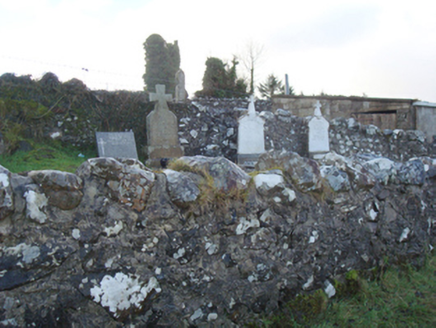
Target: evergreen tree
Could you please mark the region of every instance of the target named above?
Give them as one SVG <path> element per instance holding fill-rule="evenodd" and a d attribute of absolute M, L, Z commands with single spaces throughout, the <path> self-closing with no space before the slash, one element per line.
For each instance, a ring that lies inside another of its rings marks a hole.
<path fill-rule="evenodd" d="M 258 88 L 259 93 L 260 92 L 261 96 L 266 98 L 270 98 L 274 95 L 283 94 L 285 93 L 285 89 L 282 83 L 282 81 L 278 80 L 278 78 L 272 74 L 270 74 L 267 78 L 265 82 L 260 84 Z M 294 95 L 294 91 L 292 87 L 289 87 L 289 95 Z"/>
<path fill-rule="evenodd" d="M 165 84 L 167 92 L 174 94 L 176 81 L 175 80 L 175 75 L 180 67 L 180 54 L 177 40 L 174 44 L 168 43 L 158 34 L 151 34 L 146 40 L 144 44 L 145 53 L 146 69 L 145 73 L 143 76 L 144 82 L 146 86 L 146 90 L 150 92 L 155 92 L 155 84 Z"/>
<path fill-rule="evenodd" d="M 213 57 L 209 57 L 206 61 L 206 68 L 203 79 L 203 89 L 196 92 L 196 96 L 206 96 L 220 98 L 224 98 L 243 97 L 247 96 L 247 85 L 243 79 L 237 79 L 236 67 L 238 63 L 235 57 L 232 61 L 232 65 L 230 68 L 220 59 Z"/>

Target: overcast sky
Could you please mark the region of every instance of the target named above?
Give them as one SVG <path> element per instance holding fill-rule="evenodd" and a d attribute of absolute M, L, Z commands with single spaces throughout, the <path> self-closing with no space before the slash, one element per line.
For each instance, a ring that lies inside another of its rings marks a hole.
<path fill-rule="evenodd" d="M 230 62 L 233 56 L 243 54 L 249 43 L 264 48 L 256 68 L 256 83 L 264 81 L 268 74 L 274 74 L 281 79 L 288 73 L 290 84 L 298 94 L 309 95 L 323 93 L 335 95 L 398 98 L 410 98 L 436 102 L 436 0 L 401 1 L 369 0 L 287 0 L 283 1 L 231 0 L 210 1 L 206 0 L 0 0 L 0 75 L 7 72 L 39 78 L 46 72 L 54 72 L 63 82 L 75 77 L 81 79 L 90 88 L 142 90 L 144 85 L 142 77 L 145 71 L 145 64 L 143 44 L 147 37 L 155 33 L 160 34 L 168 43 L 178 39 L 181 57 L 181 68 L 185 71 L 187 91 L 191 94 L 200 89 L 205 68 L 205 62 L 208 57 L 216 57 Z M 247 74 L 239 66 L 241 75 Z"/>

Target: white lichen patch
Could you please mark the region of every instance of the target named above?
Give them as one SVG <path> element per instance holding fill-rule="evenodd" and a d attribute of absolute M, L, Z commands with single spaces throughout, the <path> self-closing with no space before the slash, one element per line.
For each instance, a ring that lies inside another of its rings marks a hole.
<path fill-rule="evenodd" d="M 328 298 L 332 298 L 336 293 L 336 290 L 334 286 L 327 280 L 324 283 L 325 287 L 324 290 Z"/>
<path fill-rule="evenodd" d="M 269 223 L 272 219 L 272 214 L 270 209 L 268 207 L 268 209 L 264 211 L 260 218 L 260 221 L 267 223 Z"/>
<path fill-rule="evenodd" d="M 310 244 L 315 243 L 315 242 L 319 237 L 319 235 L 317 231 L 312 231 L 312 234 L 309 239 L 308 243 Z"/>
<path fill-rule="evenodd" d="M 250 283 L 258 280 L 258 278 L 257 274 L 253 273 L 253 274 L 248 276 L 247 279 Z"/>
<path fill-rule="evenodd" d="M 81 235 L 80 234 L 80 230 L 78 229 L 73 229 L 72 233 L 72 237 L 77 240 L 80 239 Z"/>
<path fill-rule="evenodd" d="M 109 268 L 107 269 L 111 268 L 114 261 L 114 258 L 109 258 L 105 263 L 105 268 Z"/>
<path fill-rule="evenodd" d="M 41 194 L 31 190 L 29 190 L 24 193 L 25 200 L 26 198 L 27 209 L 26 211 L 27 217 L 39 223 L 44 223 L 47 219 L 47 215 L 41 210 L 48 204 L 48 200 L 44 194 Z"/>
<path fill-rule="evenodd" d="M 216 313 L 210 313 L 209 315 L 208 313 L 207 321 L 209 322 L 214 321 L 218 318 L 218 314 Z"/>
<path fill-rule="evenodd" d="M 182 248 L 178 249 L 177 253 L 174 253 L 173 256 L 174 259 L 178 259 L 184 256 L 186 251 L 185 248 Z"/>
<path fill-rule="evenodd" d="M 282 192 L 282 194 L 286 197 L 287 197 L 289 202 L 293 202 L 296 198 L 296 192 L 289 188 L 285 188 Z"/>
<path fill-rule="evenodd" d="M 259 174 L 254 177 L 255 186 L 258 189 L 262 187 L 268 190 L 269 190 L 279 185 L 284 183 L 284 180 L 282 176 L 277 174 Z"/>
<path fill-rule="evenodd" d="M 191 315 L 190 320 L 193 321 L 194 321 L 203 317 L 204 314 L 203 313 L 201 309 L 202 308 L 199 308 Z"/>
<path fill-rule="evenodd" d="M 146 244 L 143 244 L 143 246 L 141 250 L 143 252 L 145 252 L 150 249 L 154 247 L 158 244 L 159 240 L 157 237 L 154 237 L 151 241 L 148 239 Z"/>
<path fill-rule="evenodd" d="M 205 239 L 205 248 L 208 254 L 211 255 L 216 254 L 218 252 L 219 246 L 210 241 L 206 236 Z"/>
<path fill-rule="evenodd" d="M 14 256 L 21 256 L 24 263 L 29 264 L 33 262 L 40 254 L 40 249 L 38 246 L 34 246 L 28 245 L 25 243 L 21 243 L 16 246 L 3 249 L 3 251 L 5 255 Z"/>
<path fill-rule="evenodd" d="M 39 257 L 40 253 L 40 248 L 37 246 L 31 246 L 23 249 L 22 253 L 23 259 L 23 261 L 27 264 L 31 263 L 34 260 Z"/>
<path fill-rule="evenodd" d="M 370 221 L 376 221 L 377 215 L 378 217 L 378 212 L 373 209 L 372 209 L 369 211 Z"/>
<path fill-rule="evenodd" d="M 115 236 L 119 234 L 119 233 L 123 228 L 123 222 L 121 221 L 116 221 L 114 226 L 112 227 L 106 227 L 104 230 L 104 231 L 108 237 Z"/>
<path fill-rule="evenodd" d="M 102 278 L 99 286 L 95 286 L 90 290 L 90 294 L 94 302 L 101 304 L 103 307 L 107 307 L 112 314 L 117 318 L 120 316 L 120 312 L 128 310 L 132 308 L 136 309 L 140 309 L 144 301 L 151 291 L 154 290 L 158 293 L 162 292 L 155 277 L 151 277 L 147 283 L 140 282 L 135 276 L 129 275 L 119 272 L 114 277 L 107 275 Z"/>
<path fill-rule="evenodd" d="M 407 240 L 409 236 L 410 230 L 408 227 L 403 230 L 401 235 L 399 239 L 399 242 L 402 242 Z"/>
<path fill-rule="evenodd" d="M 240 222 L 236 229 L 236 234 L 238 235 L 245 234 L 248 229 L 253 228 L 259 228 L 260 226 L 260 221 L 255 218 L 248 220 L 244 217 L 240 217 Z"/>
<path fill-rule="evenodd" d="M 8 175 L 4 173 L 0 173 L 0 187 L 6 188 L 10 185 Z"/>
<path fill-rule="evenodd" d="M 306 290 L 310 288 L 313 284 L 314 280 L 314 276 L 312 276 L 314 275 L 310 276 L 307 282 L 302 286 L 303 290 Z"/>
<path fill-rule="evenodd" d="M 61 133 L 59 132 L 54 132 L 50 134 L 50 136 L 52 139 L 56 139 L 60 137 L 61 137 Z"/>

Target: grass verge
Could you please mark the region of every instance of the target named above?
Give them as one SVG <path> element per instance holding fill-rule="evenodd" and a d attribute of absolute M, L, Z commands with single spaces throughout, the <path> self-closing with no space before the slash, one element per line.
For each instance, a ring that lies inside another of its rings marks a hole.
<path fill-rule="evenodd" d="M 81 164 L 89 158 L 96 157 L 96 155 L 92 152 L 81 152 L 81 151 L 71 147 L 63 147 L 58 144 L 55 143 L 51 144 L 34 144 L 32 150 L 27 152 L 21 151 L 17 151 L 11 155 L 3 154 L 0 155 L 0 165 L 6 168 L 13 173 L 19 173 L 34 170 L 44 170 L 46 169 L 57 170 L 74 173 Z"/>
<path fill-rule="evenodd" d="M 298 306 L 291 301 L 280 313 L 264 319 L 262 324 L 256 327 L 374 327 L 436 327 L 436 255 L 432 254 L 427 260 L 425 266 L 419 269 L 413 268 L 409 265 L 397 266 L 392 266 L 382 273 L 377 279 L 372 281 L 359 277 L 362 288 L 353 293 L 341 293 L 326 302 L 326 298 L 302 297 L 299 301 Z M 308 308 L 303 308 L 305 303 Z M 317 299 L 321 300 L 316 304 Z"/>

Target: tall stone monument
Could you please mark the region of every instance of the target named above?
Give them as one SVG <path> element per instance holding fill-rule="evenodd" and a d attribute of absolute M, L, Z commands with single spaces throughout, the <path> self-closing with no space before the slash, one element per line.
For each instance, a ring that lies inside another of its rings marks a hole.
<path fill-rule="evenodd" d="M 162 159 L 174 158 L 183 156 L 183 151 L 179 144 L 178 133 L 178 121 L 176 115 L 169 110 L 167 102 L 171 100 L 172 98 L 171 94 L 165 94 L 165 85 L 156 85 L 156 93 L 150 93 L 150 101 L 157 101 L 154 110 L 146 117 L 147 138 L 148 144 L 147 151 L 150 162 L 152 165 L 156 165 Z"/>
<path fill-rule="evenodd" d="M 255 111 L 254 98 L 252 95 L 251 97 L 247 113 L 239 119 L 238 136 L 238 164 L 245 167 L 253 167 L 261 154 L 265 152 L 264 129 L 264 122 L 263 118 L 259 117 Z"/>
<path fill-rule="evenodd" d="M 309 134 L 308 142 L 309 146 L 309 155 L 315 158 L 321 158 L 325 154 L 330 151 L 329 144 L 329 122 L 322 116 L 321 109 L 321 104 L 319 101 L 315 104 L 314 117 L 308 122 Z"/>
<path fill-rule="evenodd" d="M 176 74 L 175 77 L 176 81 L 175 94 L 175 101 L 179 103 L 184 102 L 186 101 L 187 97 L 187 93 L 185 87 L 185 74 L 183 70 L 179 69 Z"/>

